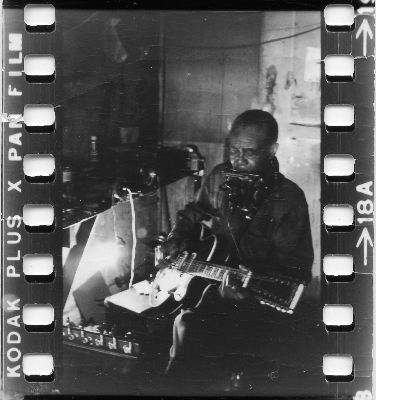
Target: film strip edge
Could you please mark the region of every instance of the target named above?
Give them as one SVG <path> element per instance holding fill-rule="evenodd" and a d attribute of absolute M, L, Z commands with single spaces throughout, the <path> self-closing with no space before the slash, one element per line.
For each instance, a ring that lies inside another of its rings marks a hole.
<path fill-rule="evenodd" d="M 25 25 L 23 8 L 4 8 L 3 43 L 3 166 L 2 206 L 3 250 L 2 288 L 3 294 L 2 370 L 3 392 L 4 398 L 15 398 L 28 394 L 53 394 L 55 387 L 59 387 L 60 377 L 58 363 L 62 349 L 56 336 L 61 334 L 61 313 L 57 304 L 61 304 L 62 293 L 56 293 L 55 286 L 62 287 L 61 253 L 58 245 L 61 241 L 61 176 L 60 172 L 61 140 L 56 139 L 57 127 L 48 132 L 42 127 L 36 132 L 29 132 L 24 122 L 24 109 L 26 105 L 55 104 L 55 82 L 29 83 L 24 70 L 24 58 L 28 55 L 54 54 L 55 40 L 55 32 L 28 32 Z M 24 156 L 29 155 L 52 155 L 55 160 L 54 180 L 50 183 L 28 182 L 23 170 Z M 29 228 L 23 223 L 24 213 L 24 205 L 52 205 L 54 212 L 54 220 L 50 228 L 43 231 L 29 232 Z M 25 305 L 53 305 L 55 312 L 55 318 L 48 331 L 35 327 L 29 330 L 23 321 L 23 309 Z M 28 255 L 52 255 L 53 271 L 44 281 L 37 277 L 30 283 L 25 274 L 24 259 Z M 24 356 L 29 354 L 52 355 L 52 372 L 48 375 L 24 375 Z"/>
<path fill-rule="evenodd" d="M 355 121 L 353 129 L 328 131 L 325 126 L 322 130 L 321 166 L 326 156 L 334 154 L 349 154 L 356 160 L 354 179 L 349 182 L 328 182 L 325 173 L 321 176 L 321 197 L 322 215 L 327 205 L 347 205 L 352 207 L 354 218 L 352 226 L 341 231 L 330 231 L 326 224 L 322 232 L 322 257 L 332 255 L 352 255 L 354 272 L 347 282 L 328 282 L 324 273 L 322 279 L 325 304 L 347 304 L 352 306 L 354 311 L 353 330 L 327 332 L 327 354 L 334 356 L 352 356 L 353 370 L 349 376 L 337 378 L 329 376 L 329 396 L 345 396 L 351 393 L 354 399 L 372 399 L 373 299 L 373 234 L 374 230 L 373 209 L 374 181 L 374 125 L 375 27 L 374 9 L 370 9 L 363 13 L 358 12 L 355 17 L 354 29 L 350 32 L 331 32 L 322 28 L 322 60 L 331 55 L 350 55 L 354 57 L 355 74 L 352 82 L 330 82 L 326 79 L 324 63 L 322 69 L 322 114 L 328 105 L 341 105 L 346 104 L 354 106 Z"/>

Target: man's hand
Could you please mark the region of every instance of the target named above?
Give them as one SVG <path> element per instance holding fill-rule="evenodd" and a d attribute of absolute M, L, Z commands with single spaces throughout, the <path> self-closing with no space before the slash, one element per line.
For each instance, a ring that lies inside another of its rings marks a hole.
<path fill-rule="evenodd" d="M 220 294 L 222 298 L 231 299 L 237 301 L 242 301 L 252 296 L 250 291 L 242 287 L 242 282 L 237 279 L 236 280 L 228 270 L 224 276 L 221 284 L 219 290 Z M 239 269 L 246 272 L 250 272 L 250 269 L 241 265 L 240 264 Z"/>
<path fill-rule="evenodd" d="M 159 264 L 155 267 L 161 269 L 165 268 L 169 266 L 171 262 L 175 261 L 180 252 L 182 252 L 184 247 L 184 241 L 181 239 L 176 237 L 172 237 L 160 245 L 160 253 L 162 254 L 162 258 L 158 260 Z"/>

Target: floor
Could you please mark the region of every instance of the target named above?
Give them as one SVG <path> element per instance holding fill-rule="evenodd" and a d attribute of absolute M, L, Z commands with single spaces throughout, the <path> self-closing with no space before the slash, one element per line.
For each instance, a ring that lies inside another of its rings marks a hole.
<path fill-rule="evenodd" d="M 266 349 L 260 349 L 260 353 L 249 356 L 240 369 L 243 374 L 238 377 L 236 365 L 232 362 L 232 368 L 228 367 L 226 373 L 209 382 L 194 381 L 184 383 L 179 381 L 174 385 L 164 378 L 164 371 L 167 364 L 171 333 L 165 332 L 165 340 L 159 340 L 146 357 L 137 360 L 95 353 L 89 349 L 84 351 L 65 347 L 63 363 L 63 388 L 59 391 L 65 395 L 192 395 L 229 396 L 233 395 L 244 396 L 282 396 L 286 397 L 317 394 L 323 396 L 326 390 L 326 384 L 322 371 L 322 359 L 327 333 L 321 325 L 321 309 L 312 304 L 304 304 L 295 317 L 296 324 L 292 326 L 278 326 L 270 329 L 276 329 L 280 332 L 274 343 L 268 345 Z"/>

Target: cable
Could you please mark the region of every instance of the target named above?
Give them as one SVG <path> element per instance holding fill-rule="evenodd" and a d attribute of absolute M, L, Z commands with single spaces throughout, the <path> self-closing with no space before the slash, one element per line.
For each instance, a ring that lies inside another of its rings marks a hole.
<path fill-rule="evenodd" d="M 176 45 L 172 45 L 166 44 L 165 47 L 178 48 L 185 48 L 201 50 L 228 50 L 245 48 L 259 46 L 274 42 L 292 38 L 296 37 L 321 29 L 318 25 L 317 27 L 304 31 L 294 34 L 265 41 L 261 42 L 246 44 L 231 46 L 192 46 Z"/>
<path fill-rule="evenodd" d="M 92 18 L 98 14 L 99 14 L 99 11 L 96 11 L 87 18 L 77 25 L 70 28 L 62 34 L 65 35 L 69 33 L 69 32 L 74 30 L 85 24 L 87 22 L 91 21 Z"/>
<path fill-rule="evenodd" d="M 265 32 L 273 32 L 285 30 L 294 29 L 302 29 L 314 27 L 319 27 L 320 25 L 320 23 L 313 23 L 315 24 L 311 24 L 295 27 L 297 26 L 291 26 L 293 25 L 283 28 L 267 29 L 263 31 Z"/>
<path fill-rule="evenodd" d="M 134 270 L 136 247 L 137 240 L 136 239 L 136 227 L 135 214 L 133 198 L 133 194 L 129 188 L 124 188 L 128 191 L 129 195 L 129 200 L 131 208 L 132 222 L 132 245 L 131 266 L 131 275 L 129 284 L 129 288 L 132 287 L 134 276 Z"/>

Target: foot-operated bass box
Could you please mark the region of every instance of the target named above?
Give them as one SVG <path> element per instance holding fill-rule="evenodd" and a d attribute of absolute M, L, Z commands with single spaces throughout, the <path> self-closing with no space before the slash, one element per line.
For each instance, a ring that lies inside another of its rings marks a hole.
<path fill-rule="evenodd" d="M 375 1 L 271 1 L 239 2 L 117 1 L 62 1 L 52 2 L 8 0 L 3 2 L 2 219 L 2 399 L 96 396 L 259 396 L 273 398 L 372 399 L 373 349 L 374 158 Z"/>

